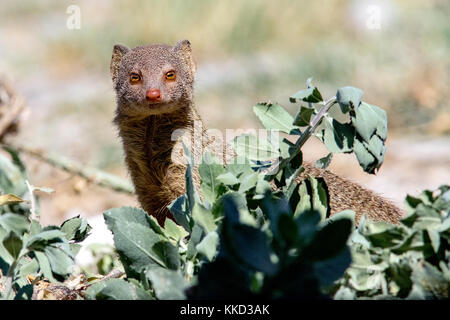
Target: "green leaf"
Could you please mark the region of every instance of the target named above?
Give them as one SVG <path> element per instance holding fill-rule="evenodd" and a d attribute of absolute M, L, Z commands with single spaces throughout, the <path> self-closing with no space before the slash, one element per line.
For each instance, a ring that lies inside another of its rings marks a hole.
<path fill-rule="evenodd" d="M 70 243 L 69 246 L 70 246 L 70 250 L 73 256 L 76 256 L 79 252 L 81 250 L 82 246 L 76 243 Z"/>
<path fill-rule="evenodd" d="M 165 232 L 165 235 L 175 240 L 175 241 L 179 241 L 183 239 L 189 235 L 189 233 L 185 231 L 185 230 L 170 219 L 166 219 L 165 222 L 164 228 Z"/>
<path fill-rule="evenodd" d="M 52 272 L 63 277 L 67 276 L 71 271 L 71 269 L 74 264 L 74 258 L 70 249 L 69 243 L 56 243 L 48 245 L 44 248 L 44 252 L 46 255 L 50 264 Z"/>
<path fill-rule="evenodd" d="M 359 107 L 363 95 L 363 91 L 360 89 L 348 86 L 344 87 L 337 90 L 336 97 L 337 101 L 339 104 L 342 112 L 345 113 L 349 112 L 350 110 L 354 110 Z"/>
<path fill-rule="evenodd" d="M 11 264 L 13 263 L 14 259 L 8 252 L 4 246 L 3 245 L 3 239 L 7 237 L 9 233 L 9 232 L 5 230 L 1 225 L 0 227 L 0 270 L 3 274 L 7 274 Z"/>
<path fill-rule="evenodd" d="M 279 151 L 280 149 L 280 156 L 284 159 L 289 158 L 294 150 L 295 150 L 295 144 L 291 142 L 285 138 L 282 138 L 280 142 L 280 146 Z"/>
<path fill-rule="evenodd" d="M 46 230 L 39 233 L 29 238 L 25 246 L 31 250 L 42 250 L 46 246 L 49 244 L 57 242 L 62 242 L 65 237 L 65 233 L 55 229 L 56 230 Z"/>
<path fill-rule="evenodd" d="M 201 240 L 204 233 L 203 228 L 197 223 L 196 222 L 193 226 L 191 235 L 188 244 L 188 248 L 186 257 L 187 259 L 191 259 L 195 257 L 197 253 L 196 245 L 197 247 L 197 245 Z"/>
<path fill-rule="evenodd" d="M 429 237 L 431 241 L 431 244 L 435 253 L 438 253 L 440 245 L 440 236 L 438 232 L 434 230 L 431 229 L 427 229 L 427 232 Z"/>
<path fill-rule="evenodd" d="M 186 188 L 186 196 L 187 203 L 186 201 L 187 207 L 186 205 L 187 212 L 192 213 L 194 206 L 196 202 L 201 202 L 195 186 L 193 176 L 192 168 L 194 168 L 194 158 L 191 152 L 183 142 L 183 147 L 186 158 L 188 162 L 186 168 L 185 176 Z"/>
<path fill-rule="evenodd" d="M 340 219 L 347 219 L 351 221 L 352 223 L 352 230 L 354 230 L 356 226 L 355 213 L 354 211 L 350 210 L 345 210 L 340 212 L 339 212 L 330 217 L 331 218 L 326 219 L 325 223 L 328 224 Z"/>
<path fill-rule="evenodd" d="M 240 223 L 253 226 L 257 225 L 255 218 L 249 213 L 248 209 L 248 205 L 245 196 L 245 194 L 237 192 L 229 192 L 222 196 L 214 205 L 213 209 L 213 213 L 216 218 L 222 218 L 225 214 L 225 210 L 223 205 L 225 197 L 234 202 L 239 213 L 239 219 Z"/>
<path fill-rule="evenodd" d="M 411 209 L 412 209 L 416 208 L 418 204 L 423 203 L 421 202 L 423 201 L 418 198 L 408 195 L 407 195 L 405 199 L 405 202 L 407 206 Z"/>
<path fill-rule="evenodd" d="M 26 169 L 25 165 L 20 157 L 19 152 L 13 148 L 11 148 L 8 146 L 3 146 L 3 149 L 9 153 L 12 159 L 12 164 L 17 168 L 18 168 L 23 175 L 26 175 Z"/>
<path fill-rule="evenodd" d="M 32 258 L 34 259 L 30 259 L 26 258 L 28 259 L 21 259 L 19 263 L 19 267 L 16 273 L 16 284 L 21 287 L 27 285 L 28 281 L 27 276 L 30 275 L 35 276 L 39 276 L 39 264 L 37 260 L 38 259 Z"/>
<path fill-rule="evenodd" d="M 238 182 L 240 182 L 234 174 L 230 172 L 225 172 L 227 173 L 221 174 L 218 176 L 217 177 L 217 181 L 229 186 L 233 186 L 240 183 Z"/>
<path fill-rule="evenodd" d="M 47 278 L 50 282 L 55 283 L 59 282 L 54 278 L 49 260 L 44 252 L 38 251 L 34 251 L 34 254 L 39 264 L 40 271 L 42 272 L 43 276 Z"/>
<path fill-rule="evenodd" d="M 295 128 L 292 124 L 293 120 L 292 116 L 280 105 L 275 103 L 268 103 L 264 102 L 258 104 L 253 107 L 253 111 L 260 120 L 264 126 L 268 130 L 278 130 L 284 132 L 288 134 Z"/>
<path fill-rule="evenodd" d="M 422 288 L 422 291 L 426 293 L 426 298 L 429 299 L 435 298 L 446 299 L 450 298 L 450 282 L 447 274 L 447 278 L 433 265 L 425 261 L 421 263 L 416 265 L 413 269 L 411 278 L 415 286 Z"/>
<path fill-rule="evenodd" d="M 3 245 L 5 248 L 14 259 L 18 259 L 20 252 L 22 248 L 22 241 L 20 237 L 14 232 L 11 231 L 7 237 L 3 239 Z"/>
<path fill-rule="evenodd" d="M 354 142 L 353 146 L 353 150 L 361 167 L 367 172 L 373 174 L 376 170 L 382 164 L 377 162 L 375 157 L 369 151 L 366 146 L 357 139 L 355 139 Z"/>
<path fill-rule="evenodd" d="M 184 292 L 188 285 L 186 281 L 182 275 L 176 271 L 159 268 L 151 268 L 146 271 L 146 276 L 150 281 L 155 292 L 156 297 L 160 300 L 182 300 L 187 299 Z"/>
<path fill-rule="evenodd" d="M 355 291 L 354 293 L 351 289 L 342 286 L 339 289 L 335 294 L 333 298 L 335 300 L 355 300 L 356 298 Z"/>
<path fill-rule="evenodd" d="M 189 232 L 191 231 L 190 222 L 190 217 L 187 206 L 187 198 L 184 194 L 173 201 L 168 207 L 174 218 L 177 223 L 182 226 L 185 230 Z"/>
<path fill-rule="evenodd" d="M 259 174 L 255 172 L 250 175 L 244 176 L 241 178 L 240 176 L 240 181 L 241 181 L 238 192 L 240 193 L 244 193 L 249 190 L 256 186 L 256 185 L 258 181 Z"/>
<path fill-rule="evenodd" d="M 393 247 L 399 244 L 404 240 L 407 235 L 407 231 L 403 228 L 383 221 L 379 221 L 375 222 L 372 222 L 368 224 L 365 224 L 362 233 L 371 243 L 374 246 L 384 248 L 388 248 Z"/>
<path fill-rule="evenodd" d="M 152 249 L 159 257 L 163 262 L 165 267 L 170 268 L 168 269 L 176 270 L 179 268 L 180 264 L 180 257 L 179 253 L 178 248 L 168 241 L 160 241 L 153 245 Z"/>
<path fill-rule="evenodd" d="M 306 211 L 315 210 L 321 215 L 321 220 L 326 219 L 329 213 L 328 198 L 328 193 L 327 188 L 325 182 L 323 178 L 315 178 L 309 175 L 308 178 L 302 181 L 298 190 L 300 196 L 300 200 L 297 205 L 294 216 L 296 216 L 302 212 Z"/>
<path fill-rule="evenodd" d="M 361 244 L 357 243 L 353 244 L 352 244 L 351 250 L 352 256 L 352 267 L 355 268 L 367 268 L 374 265 L 367 247 Z"/>
<path fill-rule="evenodd" d="M 311 118 L 315 111 L 315 109 L 301 106 L 297 114 L 296 115 L 294 120 L 293 123 L 296 126 L 302 127 L 305 126 L 309 126 L 310 124 Z"/>
<path fill-rule="evenodd" d="M 253 135 L 245 134 L 234 138 L 233 142 L 233 146 L 235 151 L 238 155 L 246 158 L 250 160 L 258 161 L 265 161 L 280 157 L 280 154 L 277 148 L 271 144 L 268 140 L 259 138 Z"/>
<path fill-rule="evenodd" d="M 302 246 L 306 246 L 311 243 L 318 229 L 318 225 L 320 221 L 321 217 L 319 212 L 314 210 L 306 210 L 308 211 L 303 211 L 296 216 L 294 215 L 297 226 L 299 238 L 300 242 Z"/>
<path fill-rule="evenodd" d="M 129 222 L 133 222 L 147 227 L 152 228 L 152 225 L 148 213 L 141 209 L 133 207 L 123 207 L 119 208 L 114 208 L 107 211 L 103 214 L 106 222 L 107 222 L 106 217 L 107 216 L 110 222 L 110 223 L 114 223 L 118 222 L 119 223 L 125 221 Z"/>
<path fill-rule="evenodd" d="M 219 242 L 219 237 L 217 233 L 215 232 L 209 232 L 201 241 L 201 242 L 196 245 L 196 247 L 197 251 L 203 255 L 211 262 L 216 255 L 217 251 L 217 247 Z"/>
<path fill-rule="evenodd" d="M 410 234 L 402 239 L 399 244 L 394 245 L 390 249 L 391 252 L 396 254 L 399 255 L 406 252 L 416 250 L 423 250 L 428 248 L 424 246 L 424 238 L 420 232 L 415 231 Z"/>
<path fill-rule="evenodd" d="M 243 225 L 239 223 L 239 212 L 235 204 L 231 198 L 223 198 L 226 217 L 223 223 L 224 227 L 225 237 L 224 244 L 229 252 L 233 254 L 239 261 L 259 271 L 272 275 L 277 271 L 277 265 L 272 262 L 270 257 L 273 253 L 271 249 L 268 245 L 268 240 L 265 234 L 260 230 L 247 225 Z"/>
<path fill-rule="evenodd" d="M 385 113 L 380 114 L 378 110 L 379 108 L 375 106 L 362 102 L 360 106 L 355 113 L 355 117 L 352 117 L 352 122 L 358 134 L 363 138 L 365 142 L 369 142 L 373 134 L 377 134 L 380 138 L 385 139 L 387 132 L 387 122 Z"/>
<path fill-rule="evenodd" d="M 342 276 L 349 266 L 350 266 L 352 259 L 349 248 L 345 246 L 339 253 L 330 257 L 330 258 L 319 261 L 313 264 L 314 268 L 314 272 L 319 283 L 322 287 L 331 285 Z"/>
<path fill-rule="evenodd" d="M 42 231 L 42 227 L 39 222 L 39 221 L 32 219 L 30 225 L 29 229 L 30 231 L 30 236 L 33 236 L 41 232 Z"/>
<path fill-rule="evenodd" d="M 220 183 L 217 179 L 218 176 L 225 173 L 225 169 L 211 153 L 205 152 L 202 163 L 198 167 L 198 171 L 200 175 L 201 179 L 201 192 L 204 198 L 211 203 L 214 202 L 218 194 Z"/>
<path fill-rule="evenodd" d="M 121 260 L 124 265 L 127 275 L 133 277 L 137 277 L 143 269 L 149 265 L 154 265 L 168 267 L 165 262 L 160 256 L 160 252 L 155 252 L 154 245 L 165 239 L 150 228 L 150 224 L 145 216 L 147 215 L 144 211 L 128 210 L 111 210 L 104 213 L 105 220 L 108 227 L 113 233 L 115 246 L 119 254 Z"/>
<path fill-rule="evenodd" d="M 323 101 L 321 94 L 317 88 L 313 86 L 309 87 L 309 88 L 301 90 L 290 96 L 290 102 L 294 103 L 300 100 L 306 102 L 313 103 L 317 103 Z"/>
<path fill-rule="evenodd" d="M 153 300 L 152 296 L 147 292 L 141 288 L 136 286 L 133 284 L 122 279 L 109 279 L 107 280 L 98 282 L 90 286 L 86 291 L 86 298 L 90 300 Z"/>
<path fill-rule="evenodd" d="M 258 179 L 255 188 L 255 192 L 258 194 L 262 194 L 267 193 L 265 192 L 272 189 L 272 188 L 271 184 L 266 180 L 264 175 L 258 175 Z"/>
<path fill-rule="evenodd" d="M 18 195 L 22 195 L 27 191 L 27 187 L 25 181 L 26 178 L 19 167 L 15 165 L 4 155 L 0 155 L 0 191 L 5 194 L 9 193 Z"/>
<path fill-rule="evenodd" d="M 377 290 L 381 285 L 382 280 L 384 276 L 378 272 L 372 273 L 374 274 L 369 273 L 364 269 L 354 268 L 350 267 L 347 271 L 349 278 L 351 279 L 352 287 L 358 291 L 366 292 L 370 290 Z"/>
<path fill-rule="evenodd" d="M 401 223 L 408 227 L 413 229 L 420 230 L 427 228 L 428 229 L 436 229 L 442 226 L 442 221 L 440 213 L 431 207 L 421 203 L 417 205 L 414 211 L 409 214 L 401 220 Z"/>
<path fill-rule="evenodd" d="M 291 247 L 295 245 L 299 239 L 299 234 L 297 226 L 292 216 L 288 214 L 282 214 L 279 216 L 278 223 L 278 233 L 283 239 L 287 246 L 287 247 Z"/>
<path fill-rule="evenodd" d="M 315 133 L 316 136 L 323 141 L 326 146 L 328 150 L 334 153 L 347 153 L 353 151 L 353 145 L 355 137 L 355 131 L 353 127 L 349 124 L 342 124 L 326 115 L 323 120 L 323 129 Z"/>
<path fill-rule="evenodd" d="M 270 222 L 270 229 L 272 233 L 275 238 L 279 238 L 279 228 L 278 224 L 280 219 L 280 216 L 284 214 L 290 214 L 290 210 L 289 203 L 284 199 L 279 199 L 273 196 L 271 193 L 267 192 L 265 196 L 260 205 L 261 210 Z"/>
<path fill-rule="evenodd" d="M 24 233 L 24 232 L 28 230 L 29 223 L 27 218 L 21 215 L 13 213 L 7 213 L 0 215 L 0 224 L 4 229 L 8 231 L 12 231 L 20 235 Z"/>
<path fill-rule="evenodd" d="M 244 157 L 237 155 L 233 160 L 233 162 L 229 163 L 225 168 L 228 172 L 232 173 L 234 176 L 240 180 L 249 175 L 252 175 L 254 172 L 250 164 L 250 161 Z"/>
<path fill-rule="evenodd" d="M 166 237 L 166 235 L 165 231 L 159 224 L 157 220 L 154 216 L 147 215 L 149 224 L 150 224 L 152 230 L 156 232 L 158 234 L 164 236 L 162 237 Z M 166 218 L 165 222 L 171 219 L 168 219 Z"/>
<path fill-rule="evenodd" d="M 208 233 L 216 230 L 217 227 L 212 214 L 212 212 L 203 207 L 200 203 L 196 203 L 193 210 L 193 219 Z"/>
<path fill-rule="evenodd" d="M 354 142 L 354 151 L 360 164 L 366 172 L 373 173 L 380 167 L 383 161 L 385 150 L 385 142 L 387 134 L 387 125 L 386 114 L 382 109 L 364 102 L 361 102 L 360 106 L 356 111 L 355 116 L 352 116 L 352 123 L 356 130 L 356 134 Z"/>
<path fill-rule="evenodd" d="M 68 240 L 75 240 L 76 242 L 80 242 L 84 240 L 89 234 L 90 230 L 92 229 L 85 219 L 79 218 L 79 216 L 76 216 L 63 222 L 61 226 L 61 231 L 65 233 Z"/>
<path fill-rule="evenodd" d="M 313 240 L 308 247 L 305 248 L 302 255 L 312 261 L 326 260 L 334 257 L 337 255 L 341 254 L 346 247 L 346 244 L 352 230 L 352 224 L 351 220 L 342 218 L 325 225 L 324 227 L 317 232 Z"/>
<path fill-rule="evenodd" d="M 321 158 L 315 162 L 315 166 L 318 168 L 322 169 L 326 169 L 329 165 L 330 164 L 332 159 L 333 153 L 329 153 L 328 155 L 322 158 Z"/>

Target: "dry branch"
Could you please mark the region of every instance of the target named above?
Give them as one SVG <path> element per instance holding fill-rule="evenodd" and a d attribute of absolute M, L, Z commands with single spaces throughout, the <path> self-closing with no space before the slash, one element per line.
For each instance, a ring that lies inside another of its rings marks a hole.
<path fill-rule="evenodd" d="M 7 80 L 0 76 L 0 141 L 3 141 L 6 135 L 17 132 L 17 128 L 19 123 L 19 118 L 21 114 L 25 107 L 25 101 L 23 97 L 16 93 L 12 87 Z"/>
<path fill-rule="evenodd" d="M 67 172 L 81 177 L 92 183 L 115 190 L 115 191 L 130 194 L 134 194 L 134 188 L 130 181 L 127 180 L 95 168 L 86 167 L 79 163 L 66 157 L 53 153 L 48 152 L 35 148 L 4 143 L 1 147 L 10 148 L 17 151 L 17 152 L 27 154 L 51 165 Z"/>

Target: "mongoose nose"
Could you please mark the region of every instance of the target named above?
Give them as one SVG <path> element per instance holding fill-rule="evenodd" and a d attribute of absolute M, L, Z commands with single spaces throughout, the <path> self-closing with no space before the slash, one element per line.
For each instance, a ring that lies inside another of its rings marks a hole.
<path fill-rule="evenodd" d="M 149 101 L 157 101 L 161 99 L 161 93 L 159 89 L 148 89 L 146 93 L 146 100 Z"/>

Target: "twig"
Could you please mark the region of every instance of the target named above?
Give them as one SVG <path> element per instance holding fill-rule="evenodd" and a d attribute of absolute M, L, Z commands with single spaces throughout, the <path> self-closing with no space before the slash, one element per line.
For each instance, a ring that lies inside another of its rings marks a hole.
<path fill-rule="evenodd" d="M 31 218 L 36 220 L 39 221 L 40 217 L 38 213 L 36 213 L 35 196 L 34 198 L 33 188 L 30 184 L 28 180 L 25 180 L 30 196 L 31 207 L 30 210 L 31 214 Z"/>
<path fill-rule="evenodd" d="M 14 132 L 14 125 L 17 125 L 19 117 L 25 107 L 25 101 L 23 97 L 17 94 L 7 80 L 0 76 L 0 142 L 9 133 Z"/>
<path fill-rule="evenodd" d="M 101 281 L 107 280 L 110 279 L 119 278 L 123 276 L 124 274 L 125 273 L 119 270 L 113 269 L 115 270 L 113 270 L 102 278 Z"/>
<path fill-rule="evenodd" d="M 34 157 L 55 167 L 63 170 L 72 174 L 77 175 L 91 182 L 100 186 L 109 188 L 119 192 L 130 194 L 134 194 L 134 186 L 127 180 L 95 168 L 84 167 L 83 165 L 63 156 L 52 153 L 47 153 L 41 150 L 24 146 L 14 145 L 3 143 L 1 147 L 11 148 Z"/>
<path fill-rule="evenodd" d="M 16 96 L 11 99 L 13 99 L 12 103 L 8 106 L 7 111 L 3 112 L 2 111 L 2 116 L 0 119 L 0 139 L 2 139 L 7 132 L 10 126 L 17 120 L 24 108 L 24 99 L 20 96 Z M 4 105 L 2 108 L 6 108 Z"/>
<path fill-rule="evenodd" d="M 293 153 L 289 157 L 281 160 L 279 158 L 276 163 L 272 166 L 273 168 L 269 174 L 271 178 L 276 175 L 280 170 L 280 169 L 284 167 L 286 163 L 290 161 L 300 152 L 301 148 L 314 132 L 319 125 L 320 125 L 321 121 L 325 115 L 329 110 L 336 102 L 336 97 L 334 96 L 324 102 L 322 102 L 323 106 L 315 117 L 310 122 L 310 124 L 300 136 L 297 140 L 295 144 L 295 149 Z"/>

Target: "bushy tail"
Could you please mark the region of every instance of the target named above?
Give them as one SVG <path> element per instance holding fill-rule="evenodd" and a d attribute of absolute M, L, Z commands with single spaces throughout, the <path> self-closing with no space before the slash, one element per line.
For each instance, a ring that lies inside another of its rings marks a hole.
<path fill-rule="evenodd" d="M 322 177 L 325 181 L 328 187 L 331 215 L 347 209 L 355 210 L 356 216 L 356 222 L 358 223 L 360 219 L 364 214 L 373 221 L 385 221 L 397 224 L 404 214 L 402 210 L 390 202 L 374 192 L 364 188 L 357 184 L 338 176 L 327 170 L 317 168 L 312 164 L 304 162 L 305 171 L 297 178 L 297 182 L 306 178 L 308 174 L 317 177 Z"/>

